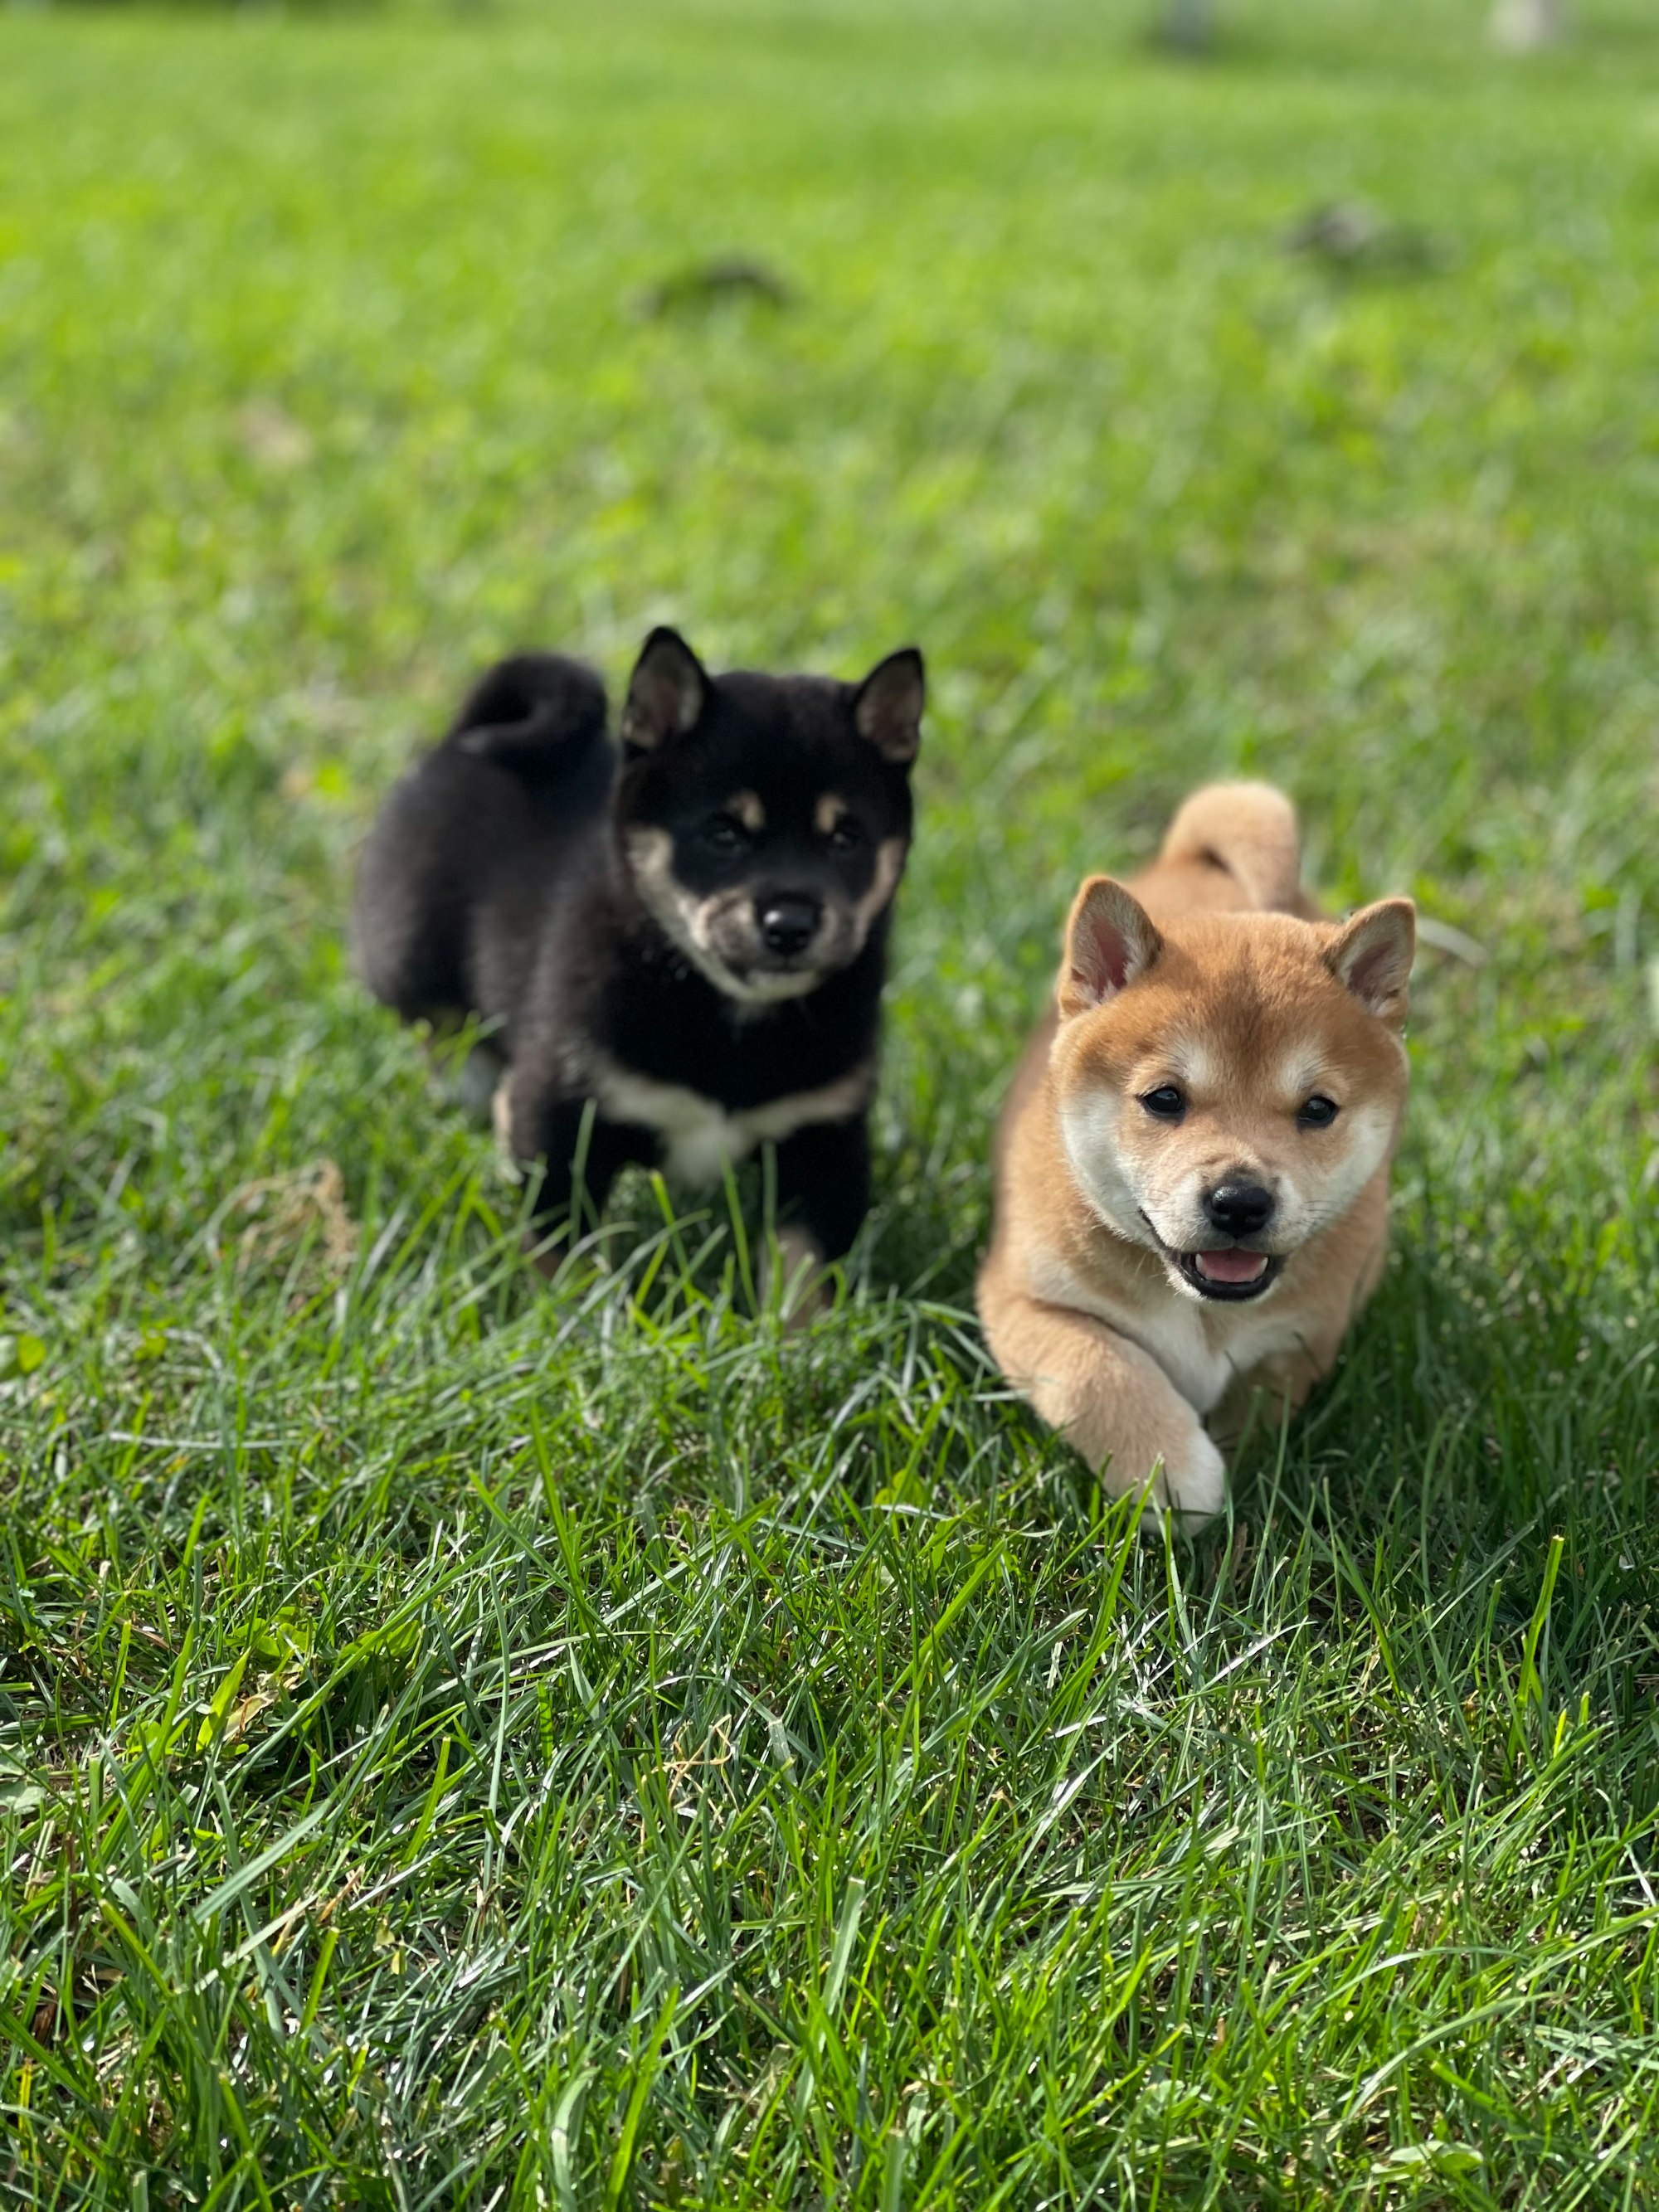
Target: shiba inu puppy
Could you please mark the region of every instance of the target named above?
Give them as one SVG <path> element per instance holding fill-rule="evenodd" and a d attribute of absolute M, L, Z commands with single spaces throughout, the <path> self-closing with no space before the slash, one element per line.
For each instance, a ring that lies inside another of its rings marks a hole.
<path fill-rule="evenodd" d="M 1340 925 L 1322 920 L 1301 888 L 1297 825 L 1290 803 L 1266 785 L 1238 784 L 1201 790 L 1177 813 L 1158 863 L 1127 885 L 1098 875 L 1080 887 L 1069 917 L 1054 1001 L 1019 1066 L 998 1131 L 994 1239 L 978 1279 L 979 1307 L 992 1350 L 1008 1378 L 1085 1455 L 1114 1495 L 1146 1487 L 1154 1503 L 1196 1517 L 1214 1514 L 1224 1500 L 1224 1461 L 1206 1418 L 1225 1439 L 1258 1387 L 1293 1409 L 1334 1364 L 1343 1334 L 1376 1284 L 1385 1255 L 1389 1178 L 1408 1090 L 1403 1034 L 1415 915 L 1407 899 L 1382 901 Z"/>
<path fill-rule="evenodd" d="M 499 1122 L 520 1162 L 544 1162 L 543 1210 L 568 1212 L 577 1176 L 595 1211 L 624 1164 L 653 1164 L 685 1182 L 708 1184 L 768 1140 L 775 1145 L 781 1248 L 791 1278 L 847 1252 L 870 1202 L 866 1112 L 872 1095 L 890 913 L 912 836 L 910 782 L 924 704 L 923 661 L 911 648 L 890 655 L 860 684 L 744 672 L 711 676 L 678 633 L 659 628 L 646 641 L 629 684 L 618 748 L 607 736 L 605 692 L 592 671 L 554 655 L 506 660 L 476 687 L 447 738 L 392 791 L 365 847 L 355 929 L 360 964 L 372 991 L 408 1018 L 493 1021 Z"/>

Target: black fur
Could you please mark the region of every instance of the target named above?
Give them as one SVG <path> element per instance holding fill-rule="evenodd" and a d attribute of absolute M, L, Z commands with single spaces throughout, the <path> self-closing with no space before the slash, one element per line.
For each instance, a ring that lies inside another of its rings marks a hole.
<path fill-rule="evenodd" d="M 869 1205 L 866 1102 L 873 1074 L 893 890 L 912 832 L 909 781 L 923 692 L 920 656 L 895 654 L 860 686 L 811 677 L 709 676 L 674 632 L 648 639 L 630 685 L 619 747 L 606 734 L 604 690 L 591 671 L 558 656 L 526 655 L 501 663 L 475 688 L 447 736 L 391 793 L 365 848 L 356 912 L 357 957 L 372 991 L 406 1018 L 484 1018 L 507 1071 L 507 1133 L 521 1162 L 544 1161 L 544 1212 L 568 1211 L 586 1127 L 581 1184 L 596 1209 L 622 1166 L 669 1162 L 672 1144 L 659 1127 L 617 1109 L 643 1096 L 659 1123 L 665 1113 L 636 1079 L 690 1093 L 729 1114 L 795 1114 L 804 1093 L 839 1092 L 776 1141 L 780 1218 L 794 1217 L 830 1260 L 847 1251 Z"/>

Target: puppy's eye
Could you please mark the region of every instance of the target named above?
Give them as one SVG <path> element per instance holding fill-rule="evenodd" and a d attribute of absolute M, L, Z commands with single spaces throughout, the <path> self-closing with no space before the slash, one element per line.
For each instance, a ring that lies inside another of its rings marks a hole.
<path fill-rule="evenodd" d="M 703 833 L 707 842 L 719 848 L 727 850 L 734 849 L 747 842 L 748 833 L 735 816 L 723 812 L 713 816 L 705 825 Z"/>
<path fill-rule="evenodd" d="M 1329 1127 L 1338 1115 L 1339 1109 L 1335 1102 L 1322 1094 L 1315 1094 L 1304 1103 L 1297 1115 L 1298 1125 L 1304 1128 L 1323 1129 Z"/>
<path fill-rule="evenodd" d="M 1172 1122 L 1179 1121 L 1184 1114 L 1187 1103 L 1184 1094 L 1174 1085 L 1165 1085 L 1158 1087 L 1141 1097 L 1140 1102 L 1146 1110 L 1158 1119 Z"/>
<path fill-rule="evenodd" d="M 856 848 L 865 842 L 866 835 L 862 823 L 852 817 L 842 817 L 829 833 L 828 842 L 832 850 L 847 851 Z"/>

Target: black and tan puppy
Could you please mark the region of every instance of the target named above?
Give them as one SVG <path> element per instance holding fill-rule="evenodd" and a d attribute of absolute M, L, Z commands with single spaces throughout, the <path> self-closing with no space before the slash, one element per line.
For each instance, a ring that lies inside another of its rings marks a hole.
<path fill-rule="evenodd" d="M 606 733 L 604 690 L 591 670 L 553 655 L 504 661 L 475 688 L 447 738 L 393 789 L 367 842 L 356 915 L 359 960 L 371 990 L 407 1018 L 484 1018 L 505 1068 L 496 1112 L 517 1159 L 545 1162 L 541 1205 L 549 1215 L 569 1210 L 576 1175 L 595 1210 L 624 1164 L 656 1164 L 680 1181 L 708 1185 L 767 1140 L 775 1145 L 780 1242 L 788 1278 L 848 1251 L 870 1201 L 866 1112 L 873 1092 L 888 927 L 913 829 L 909 772 L 918 748 L 925 689 L 920 653 L 896 652 L 856 684 L 810 676 L 710 675 L 678 633 L 659 628 L 648 637 L 631 678 L 617 749 Z"/>

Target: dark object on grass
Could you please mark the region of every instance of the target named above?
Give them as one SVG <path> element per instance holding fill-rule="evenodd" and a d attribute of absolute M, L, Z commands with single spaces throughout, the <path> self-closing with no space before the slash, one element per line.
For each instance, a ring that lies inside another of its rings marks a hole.
<path fill-rule="evenodd" d="M 633 672 L 617 746 L 606 732 L 604 691 L 593 672 L 560 656 L 526 654 L 501 663 L 473 690 L 449 733 L 391 793 L 365 846 L 356 919 L 357 957 L 372 991 L 408 1019 L 490 1022 L 502 1077 L 496 1121 L 520 1163 L 544 1163 L 542 1214 L 568 1217 L 580 1191 L 597 1213 L 617 1171 L 636 1162 L 706 1187 L 764 1142 L 775 1143 L 781 1244 L 790 1275 L 847 1252 L 869 1206 L 867 1110 L 872 1096 L 891 905 L 911 841 L 910 787 L 924 700 L 923 663 L 913 648 L 890 654 L 860 684 L 738 672 L 714 678 L 674 630 L 654 630 Z"/>
<path fill-rule="evenodd" d="M 796 295 L 792 286 L 775 270 L 754 258 L 734 254 L 719 257 L 690 265 L 642 289 L 635 298 L 635 310 L 642 319 L 656 319 L 738 301 L 755 301 L 777 309 L 793 305 Z"/>
<path fill-rule="evenodd" d="M 1158 43 L 1177 52 L 1190 55 L 1206 53 L 1212 48 L 1214 32 L 1214 0 L 1168 0 L 1155 33 Z"/>
<path fill-rule="evenodd" d="M 1413 226 L 1395 224 L 1363 201 L 1321 203 L 1310 210 L 1285 233 L 1285 251 L 1308 255 L 1333 268 L 1348 271 L 1407 273 L 1431 269 L 1438 256 L 1430 234 Z"/>

